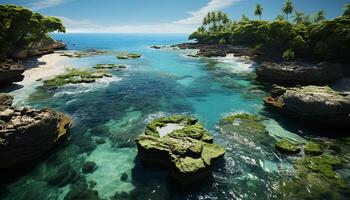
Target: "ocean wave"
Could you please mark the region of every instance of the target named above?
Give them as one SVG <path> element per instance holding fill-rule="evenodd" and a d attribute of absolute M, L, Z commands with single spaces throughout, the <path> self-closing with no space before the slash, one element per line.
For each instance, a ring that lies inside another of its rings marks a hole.
<path fill-rule="evenodd" d="M 121 78 L 117 77 L 106 77 L 96 80 L 96 82 L 92 83 L 86 83 L 72 84 L 68 84 L 59 89 L 54 95 L 54 97 L 61 97 L 67 95 L 79 94 L 86 93 L 109 86 L 111 84 L 109 83 L 116 82 L 122 80 Z"/>

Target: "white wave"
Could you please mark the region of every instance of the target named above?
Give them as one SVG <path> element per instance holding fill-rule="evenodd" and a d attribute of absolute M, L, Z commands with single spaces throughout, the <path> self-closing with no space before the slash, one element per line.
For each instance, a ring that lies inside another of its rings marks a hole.
<path fill-rule="evenodd" d="M 106 87 L 111 83 L 114 82 L 122 80 L 121 78 L 117 77 L 106 77 L 104 78 L 95 80 L 97 81 L 93 83 L 88 83 L 72 84 L 68 84 L 59 89 L 59 91 L 54 94 L 54 97 L 59 97 L 67 95 L 78 94 L 86 93 L 89 92 Z"/>
<path fill-rule="evenodd" d="M 256 63 L 251 61 L 251 60 L 239 57 L 235 57 L 233 54 L 229 54 L 225 57 L 218 57 L 212 58 L 219 62 L 219 64 L 218 65 L 229 69 L 232 73 L 237 73 L 250 72 L 254 71 L 256 67 Z"/>

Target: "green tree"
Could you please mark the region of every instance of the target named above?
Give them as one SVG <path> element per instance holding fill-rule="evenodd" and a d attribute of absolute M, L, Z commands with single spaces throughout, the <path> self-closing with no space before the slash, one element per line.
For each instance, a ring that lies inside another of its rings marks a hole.
<path fill-rule="evenodd" d="M 291 49 L 286 50 L 283 54 L 282 57 L 285 61 L 291 61 L 295 59 L 295 54 L 293 50 Z"/>
<path fill-rule="evenodd" d="M 282 8 L 282 12 L 286 15 L 286 19 L 288 22 L 288 15 L 292 13 L 294 8 L 293 9 L 293 4 L 291 0 L 286 0 L 284 6 Z"/>
<path fill-rule="evenodd" d="M 344 9 L 343 16 L 345 16 L 349 17 L 350 15 L 350 3 L 344 5 Z"/>
<path fill-rule="evenodd" d="M 313 18 L 313 22 L 315 23 L 319 23 L 325 21 L 326 19 L 326 12 L 323 10 L 319 11 L 318 11 Z"/>
<path fill-rule="evenodd" d="M 284 21 L 285 19 L 284 15 L 280 14 L 276 16 L 275 20 L 280 21 Z"/>
<path fill-rule="evenodd" d="M 255 16 L 259 16 L 260 21 L 261 19 L 261 17 L 263 13 L 263 9 L 261 5 L 259 4 L 256 5 L 255 13 L 254 11 Z"/>
<path fill-rule="evenodd" d="M 2 47 L 0 49 L 0 54 L 8 54 L 12 51 L 16 49 L 21 49 L 26 48 L 30 46 L 34 46 L 44 40 L 47 40 L 48 36 L 48 33 L 56 31 L 61 32 L 65 32 L 65 28 L 62 23 L 61 20 L 55 17 L 45 17 L 38 13 L 35 13 L 23 7 L 14 5 L 8 5 L 0 5 L 0 43 Z"/>

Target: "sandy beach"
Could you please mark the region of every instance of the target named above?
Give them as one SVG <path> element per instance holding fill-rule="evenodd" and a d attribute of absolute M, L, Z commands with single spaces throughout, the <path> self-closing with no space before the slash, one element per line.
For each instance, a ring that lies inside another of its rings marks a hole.
<path fill-rule="evenodd" d="M 67 65 L 67 62 L 69 58 L 62 56 L 61 57 L 62 53 L 54 53 L 45 55 L 38 58 L 28 60 L 24 62 L 24 63 L 26 67 L 26 71 L 23 73 L 24 77 L 23 81 L 16 83 L 19 85 L 26 86 L 31 85 L 39 79 L 44 79 L 64 72 Z"/>

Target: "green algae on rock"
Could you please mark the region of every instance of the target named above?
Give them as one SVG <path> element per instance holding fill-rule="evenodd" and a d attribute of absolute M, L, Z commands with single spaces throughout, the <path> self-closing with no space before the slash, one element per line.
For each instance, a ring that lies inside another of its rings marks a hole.
<path fill-rule="evenodd" d="M 323 153 L 321 149 L 320 145 L 317 144 L 313 142 L 308 142 L 304 148 L 304 150 L 305 154 L 309 155 L 318 156 L 316 155 L 321 155 Z"/>
<path fill-rule="evenodd" d="M 298 154 L 301 150 L 299 146 L 290 142 L 286 140 L 280 140 L 282 141 L 278 141 L 275 146 L 277 150 L 283 153 L 290 154 Z"/>
<path fill-rule="evenodd" d="M 120 64 L 95 64 L 97 65 L 92 68 L 100 70 L 117 69 L 122 69 L 127 68 L 127 66 Z"/>
<path fill-rule="evenodd" d="M 268 133 L 265 126 L 261 123 L 263 119 L 261 116 L 243 113 L 232 115 L 227 116 L 220 120 L 220 126 L 225 127 L 225 125 L 234 126 L 235 132 L 248 134 L 251 135 L 257 135 L 266 136 Z"/>
<path fill-rule="evenodd" d="M 61 55 L 67 57 L 72 58 L 82 58 L 94 56 L 101 55 L 107 55 L 112 53 L 109 51 L 103 50 L 89 49 L 89 50 L 73 52 L 74 53 L 66 53 Z"/>
<path fill-rule="evenodd" d="M 70 69 L 67 74 L 62 75 L 58 75 L 51 79 L 47 80 L 45 80 L 43 86 L 47 88 L 55 88 L 66 85 L 67 84 L 90 83 L 95 82 L 97 78 L 98 79 L 105 77 L 110 77 L 112 76 L 104 71 L 86 71 L 75 69 Z"/>
<path fill-rule="evenodd" d="M 132 59 L 139 58 L 142 56 L 139 54 L 135 53 L 121 52 L 123 53 L 118 53 L 117 56 L 118 59 Z"/>
<path fill-rule="evenodd" d="M 176 115 L 177 116 L 163 117 L 153 121 L 146 128 L 145 133 L 136 138 L 136 141 L 138 149 L 138 154 L 141 160 L 153 164 L 159 164 L 170 168 L 172 176 L 180 185 L 185 186 L 193 183 L 210 174 L 210 168 L 214 161 L 223 156 L 225 152 L 224 148 L 216 144 L 213 144 L 213 139 L 209 132 L 198 123 L 196 119 L 184 116 Z M 163 136 L 160 134 L 161 128 L 168 128 L 167 133 Z M 179 126 L 167 126 L 170 124 L 176 124 Z"/>

